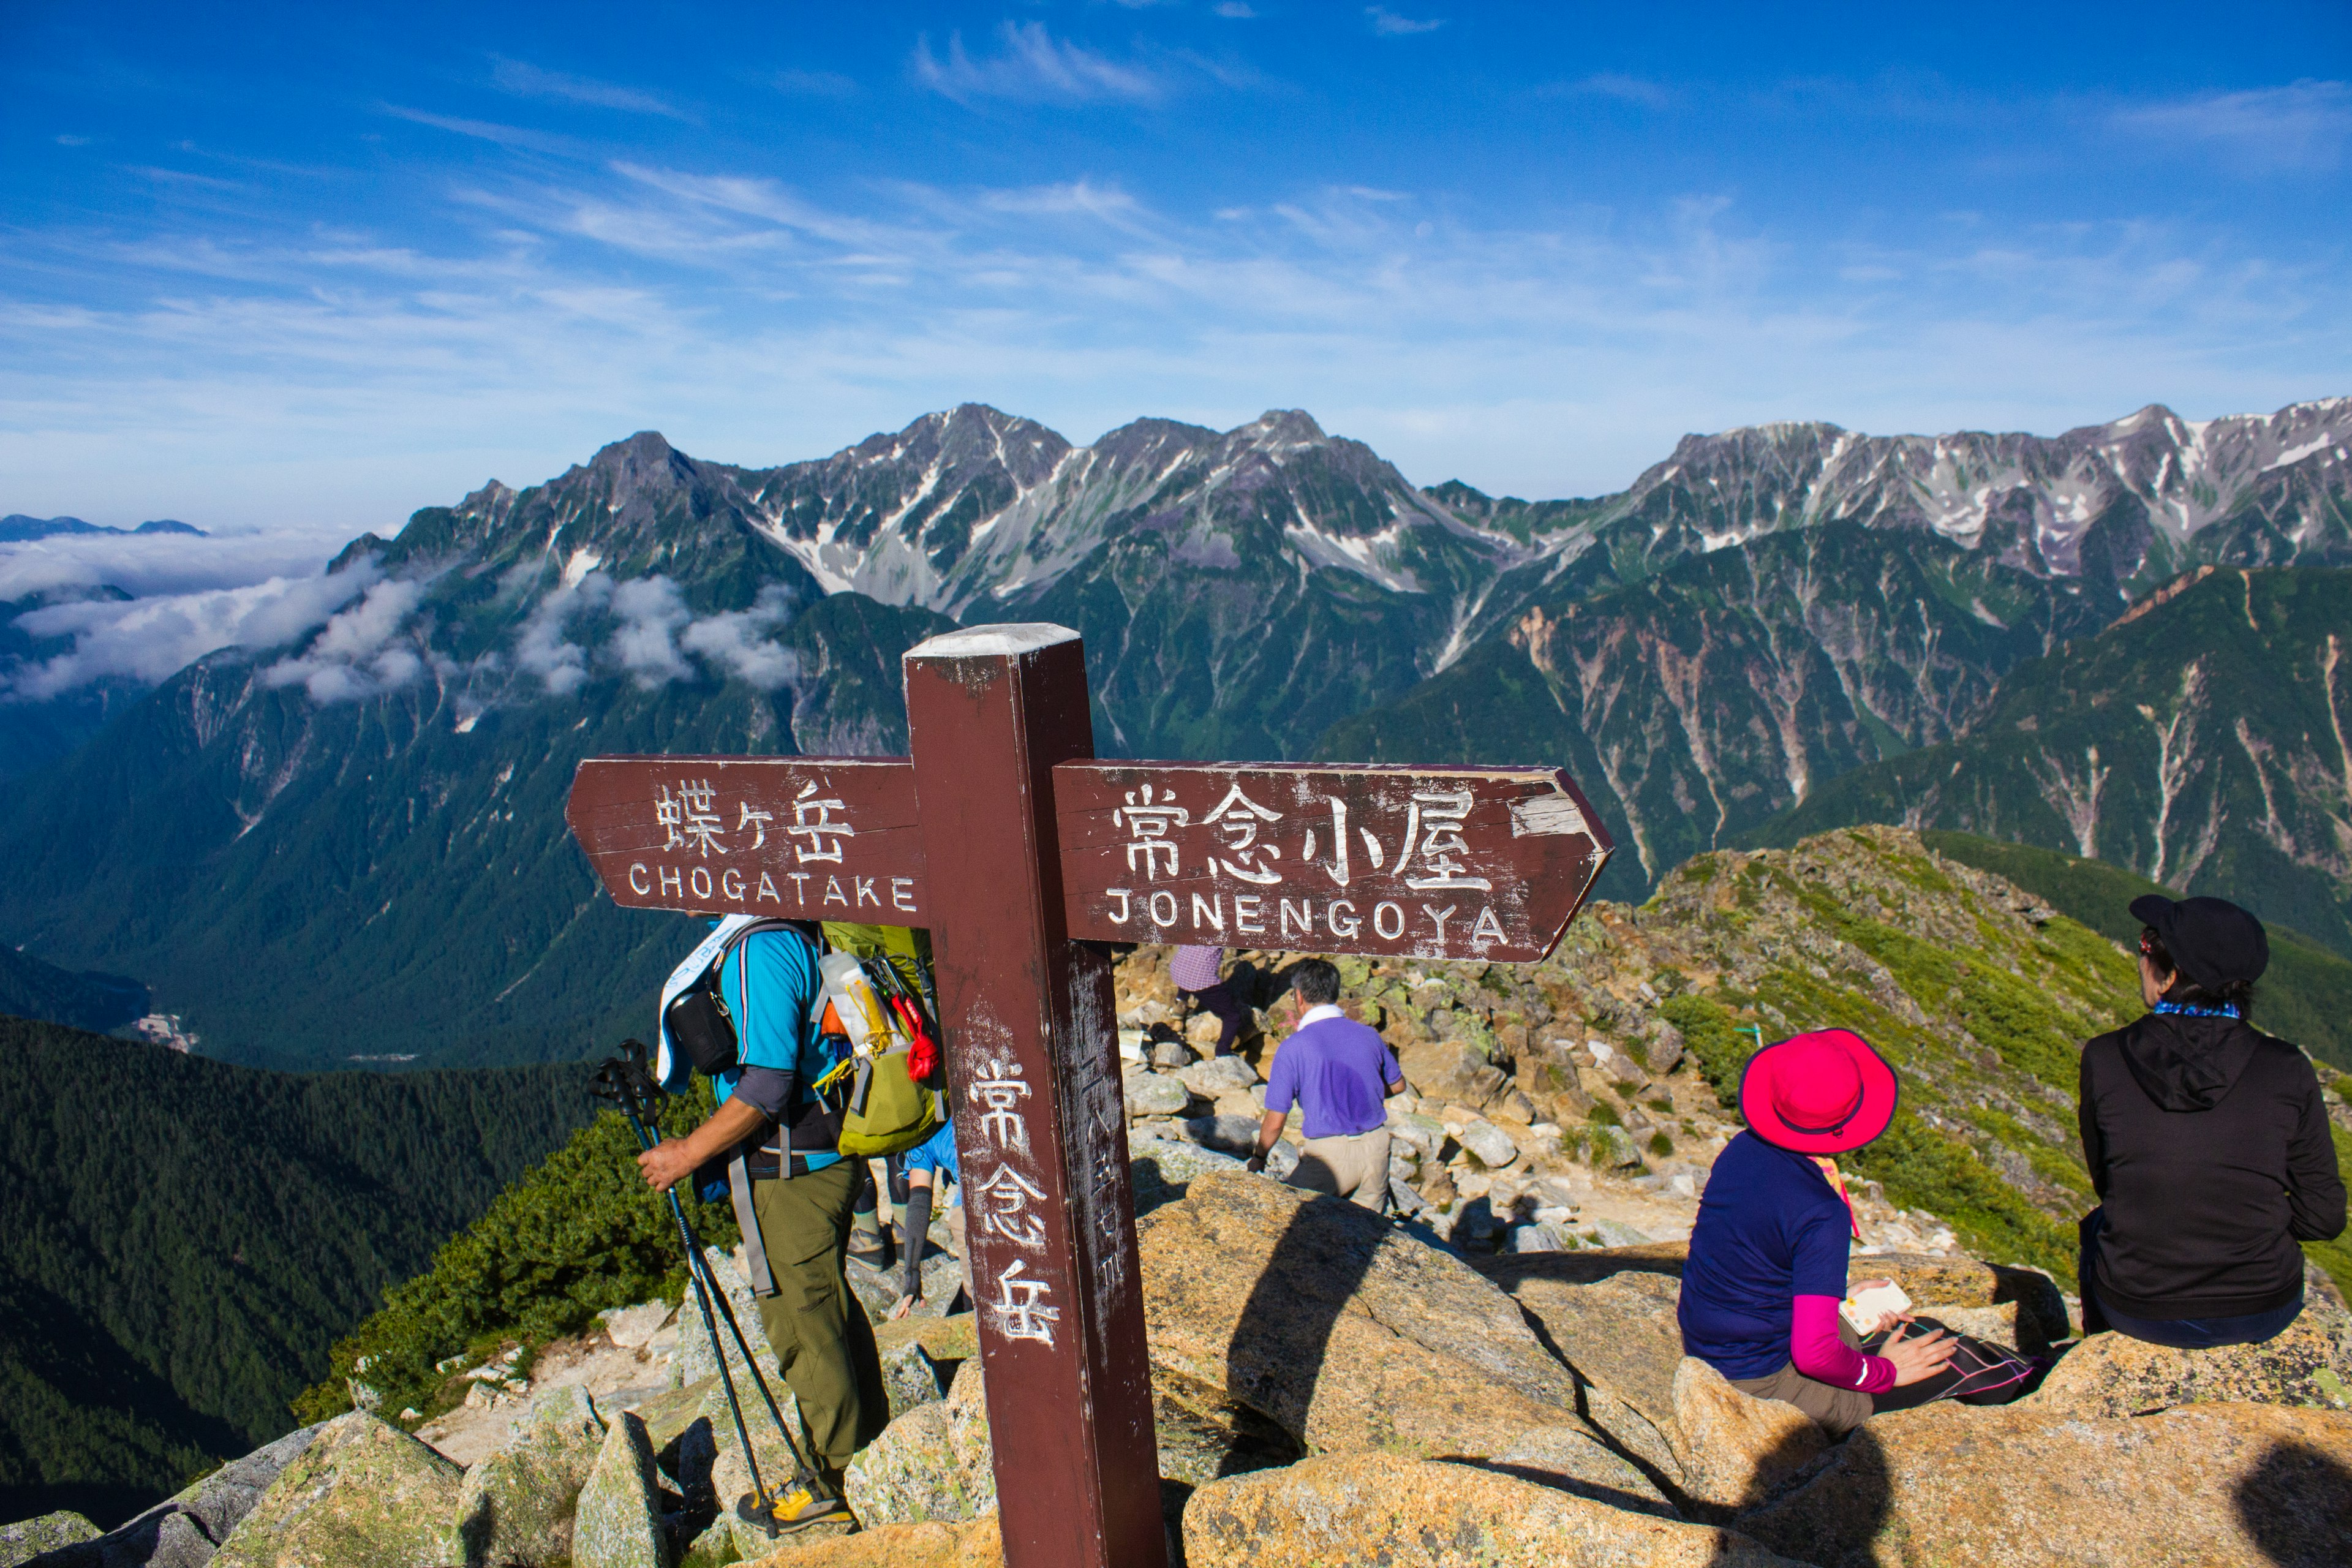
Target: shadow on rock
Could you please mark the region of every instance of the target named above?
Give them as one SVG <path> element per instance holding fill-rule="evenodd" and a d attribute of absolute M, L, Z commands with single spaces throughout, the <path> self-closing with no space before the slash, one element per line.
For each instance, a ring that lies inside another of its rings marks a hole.
<path fill-rule="evenodd" d="M 2272 1448 L 2235 1487 L 2231 1500 L 2246 1535 L 2269 1562 L 2284 1568 L 2315 1568 L 2344 1563 L 2352 1549 L 2352 1472 L 2337 1458 L 2307 1444 L 2289 1440 Z"/>

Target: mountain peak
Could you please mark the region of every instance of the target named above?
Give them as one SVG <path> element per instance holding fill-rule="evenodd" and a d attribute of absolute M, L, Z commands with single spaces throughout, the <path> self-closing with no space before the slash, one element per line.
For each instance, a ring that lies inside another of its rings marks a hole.
<path fill-rule="evenodd" d="M 1327 434 L 1307 412 L 1298 409 L 1267 410 L 1255 420 L 1234 432 L 1255 445 L 1303 446 L 1321 443 L 1328 439 Z"/>

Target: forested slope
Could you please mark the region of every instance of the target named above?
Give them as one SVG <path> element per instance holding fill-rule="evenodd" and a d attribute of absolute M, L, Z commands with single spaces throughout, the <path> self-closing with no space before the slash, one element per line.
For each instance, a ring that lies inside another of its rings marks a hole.
<path fill-rule="evenodd" d="M 293 1425 L 289 1402 L 325 1371 L 328 1347 L 376 1307 L 385 1288 L 419 1271 L 444 1239 L 482 1213 L 503 1188 L 590 1118 L 584 1068 L 570 1066 L 483 1071 L 290 1075 L 247 1069 L 47 1024 L 0 1016 L 0 1515 L 14 1520 L 68 1506 L 107 1521 L 167 1493 L 208 1462 L 243 1453 Z"/>

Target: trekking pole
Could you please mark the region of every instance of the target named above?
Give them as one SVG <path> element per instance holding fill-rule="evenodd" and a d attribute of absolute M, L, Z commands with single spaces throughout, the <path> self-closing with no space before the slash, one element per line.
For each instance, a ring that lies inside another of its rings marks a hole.
<path fill-rule="evenodd" d="M 775 1500 L 765 1486 L 748 1432 L 717 1325 L 722 1317 L 799 1471 L 813 1477 L 816 1473 L 785 1423 L 723 1289 L 717 1280 L 673 1184 L 665 1194 L 688 1260 L 689 1279 L 696 1294 L 738 1435 L 762 1511 L 771 1513 Z M 643 1151 L 649 1152 L 657 1141 L 648 1130 L 655 1088 L 645 1066 L 645 1046 L 635 1039 L 624 1043 L 624 1056 L 608 1059 L 599 1067 L 591 1093 L 619 1107 Z"/>

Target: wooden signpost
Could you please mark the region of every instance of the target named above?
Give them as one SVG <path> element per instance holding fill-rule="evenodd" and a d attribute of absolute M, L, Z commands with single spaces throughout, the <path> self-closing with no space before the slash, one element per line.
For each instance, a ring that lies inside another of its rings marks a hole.
<path fill-rule="evenodd" d="M 1306 766 L 1095 760 L 1080 638 L 1059 626 L 1015 625 L 948 633 L 904 657 L 911 759 L 613 757 L 581 763 L 566 817 L 614 900 L 629 907 L 908 924 L 930 930 L 967 1209 L 967 1263 L 976 1298 L 1006 1563 L 1013 1568 L 1162 1568 L 1164 1542 L 1109 961 L 1100 943 L 1177 942 L 1324 952 L 1530 962 L 1548 954 L 1597 879 L 1612 846 L 1574 784 L 1557 769 Z"/>

